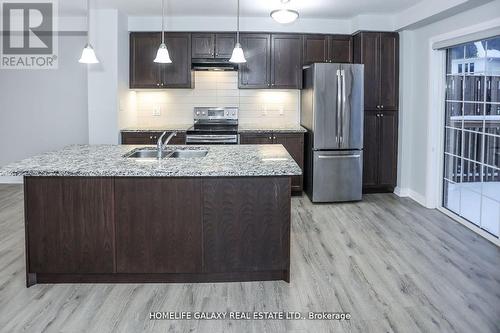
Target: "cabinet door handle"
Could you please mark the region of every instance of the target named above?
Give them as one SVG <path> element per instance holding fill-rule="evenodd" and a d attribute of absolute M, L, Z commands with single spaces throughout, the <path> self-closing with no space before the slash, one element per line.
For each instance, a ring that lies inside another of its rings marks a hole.
<path fill-rule="evenodd" d="M 158 88 L 160 85 L 160 83 L 157 83 Z"/>
<path fill-rule="evenodd" d="M 381 105 L 380 108 L 383 109 L 384 109 L 384 105 Z"/>

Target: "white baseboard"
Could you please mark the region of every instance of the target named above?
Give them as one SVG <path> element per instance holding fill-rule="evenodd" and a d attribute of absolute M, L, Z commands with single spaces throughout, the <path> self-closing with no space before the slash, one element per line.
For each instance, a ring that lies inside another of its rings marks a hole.
<path fill-rule="evenodd" d="M 400 197 L 408 197 L 415 201 L 421 205 L 427 208 L 436 208 L 434 207 L 429 207 L 429 205 L 427 205 L 427 201 L 425 197 L 419 193 L 418 193 L 411 189 L 407 188 L 396 187 L 394 191 L 394 193 Z"/>
<path fill-rule="evenodd" d="M 396 187 L 394 190 L 394 194 L 395 194 L 400 197 L 409 197 L 409 190 L 406 188 Z"/>
<path fill-rule="evenodd" d="M 0 184 L 23 184 L 23 177 L 2 176 L 1 176 L 0 179 Z"/>

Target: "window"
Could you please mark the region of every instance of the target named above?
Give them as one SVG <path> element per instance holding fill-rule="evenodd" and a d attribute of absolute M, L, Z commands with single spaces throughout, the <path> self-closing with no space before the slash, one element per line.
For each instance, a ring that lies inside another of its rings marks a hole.
<path fill-rule="evenodd" d="M 498 237 L 500 230 L 500 37 L 498 37 L 449 48 L 447 53 L 445 124 L 444 170 L 443 187 L 443 206 L 481 228 Z"/>

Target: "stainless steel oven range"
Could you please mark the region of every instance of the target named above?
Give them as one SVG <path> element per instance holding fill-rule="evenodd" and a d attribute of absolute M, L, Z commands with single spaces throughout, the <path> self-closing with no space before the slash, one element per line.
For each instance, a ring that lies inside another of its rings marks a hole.
<path fill-rule="evenodd" d="M 239 144 L 238 127 L 238 117 L 239 109 L 236 107 L 226 107 L 222 108 L 212 107 L 194 107 L 194 125 L 186 131 L 186 144 Z"/>

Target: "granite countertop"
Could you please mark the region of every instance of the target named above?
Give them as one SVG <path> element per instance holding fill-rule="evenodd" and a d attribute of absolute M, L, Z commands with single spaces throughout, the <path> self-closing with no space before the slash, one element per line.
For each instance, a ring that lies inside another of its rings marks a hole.
<path fill-rule="evenodd" d="M 168 124 L 170 125 L 158 126 L 159 127 L 151 126 L 142 126 L 132 127 L 121 129 L 121 132 L 156 132 L 173 131 L 184 132 L 193 125 L 191 124 Z"/>
<path fill-rule="evenodd" d="M 169 146 L 168 150 L 177 149 L 208 149 L 208 154 L 201 158 L 166 158 L 159 161 L 155 159 L 144 160 L 122 157 L 127 153 L 136 148 L 155 147 L 151 146 L 97 145 L 73 145 L 60 150 L 46 153 L 15 163 L 0 168 L 0 176 L 59 176 L 124 177 L 223 177 L 254 176 L 286 176 L 301 175 L 301 169 L 282 145 L 226 145 L 188 146 Z"/>
<path fill-rule="evenodd" d="M 305 133 L 306 129 L 299 125 L 287 125 L 271 126 L 252 124 L 244 125 L 246 124 L 240 124 L 238 127 L 238 132 L 243 133 L 264 133 L 268 132 L 287 133 Z M 126 128 L 121 130 L 121 132 L 154 132 L 173 131 L 184 132 L 192 126 L 188 124 L 174 124 L 157 127 L 140 127 Z"/>
<path fill-rule="evenodd" d="M 255 125 L 254 124 L 248 125 L 242 124 L 244 125 L 239 125 L 238 130 L 241 133 L 247 132 L 262 133 L 268 132 L 297 133 L 304 133 L 308 131 L 300 125 L 289 125 L 277 126 Z"/>

